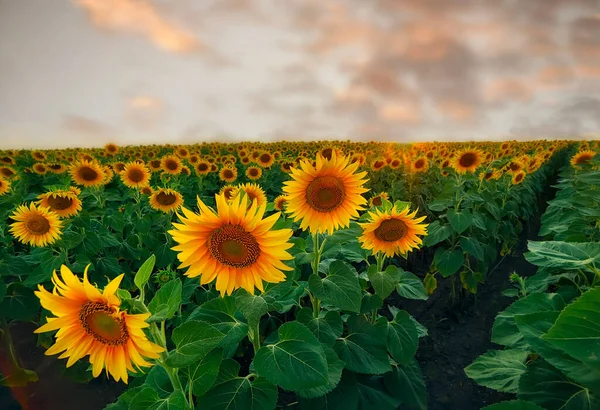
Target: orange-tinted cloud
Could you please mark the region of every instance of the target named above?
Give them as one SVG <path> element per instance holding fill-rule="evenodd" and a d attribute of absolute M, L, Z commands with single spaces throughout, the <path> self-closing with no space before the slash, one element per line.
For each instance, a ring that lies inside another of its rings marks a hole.
<path fill-rule="evenodd" d="M 162 16 L 156 7 L 147 1 L 143 0 L 74 0 L 75 4 L 85 9 L 94 25 L 102 29 L 112 30 L 137 34 L 146 38 L 156 46 L 166 51 L 177 53 L 188 53 L 204 49 L 204 45 L 188 30 Z"/>
<path fill-rule="evenodd" d="M 378 114 L 381 119 L 394 123 L 399 123 L 415 125 L 421 123 L 421 111 L 419 106 L 410 102 L 390 102 L 382 105 L 378 110 Z"/>
<path fill-rule="evenodd" d="M 85 117 L 76 115 L 64 115 L 61 121 L 61 125 L 64 129 L 78 133 L 92 135 L 104 135 L 113 132 L 113 128 L 99 121 Z"/>
<path fill-rule="evenodd" d="M 147 96 L 136 96 L 128 99 L 125 111 L 125 118 L 138 129 L 146 131 L 154 130 L 162 121 L 166 114 L 166 106 L 163 100 L 155 97 Z"/>
<path fill-rule="evenodd" d="M 487 102 L 496 103 L 506 101 L 529 101 L 532 97 L 532 90 L 526 83 L 520 80 L 512 78 L 500 78 L 487 83 L 483 90 L 484 98 Z"/>
<path fill-rule="evenodd" d="M 536 79 L 537 84 L 541 87 L 553 88 L 557 87 L 561 87 L 567 85 L 572 82 L 575 78 L 575 73 L 572 67 L 568 66 L 549 66 L 540 70 L 537 74 Z"/>
<path fill-rule="evenodd" d="M 474 111 L 475 111 L 473 106 L 464 102 L 454 99 L 445 99 L 437 103 L 438 110 L 445 116 L 450 118 L 455 121 L 460 122 L 468 122 L 474 118 Z"/>

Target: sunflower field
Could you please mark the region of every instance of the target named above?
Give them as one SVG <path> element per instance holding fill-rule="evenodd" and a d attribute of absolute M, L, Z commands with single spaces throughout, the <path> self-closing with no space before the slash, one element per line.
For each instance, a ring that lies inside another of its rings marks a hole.
<path fill-rule="evenodd" d="M 600 409 L 600 156 L 599 141 L 536 141 L 404 144 L 344 141 L 132 146 L 109 144 L 99 149 L 0 150 L 0 409 L 33 409 L 287 409 L 464 409 L 517 410 Z"/>

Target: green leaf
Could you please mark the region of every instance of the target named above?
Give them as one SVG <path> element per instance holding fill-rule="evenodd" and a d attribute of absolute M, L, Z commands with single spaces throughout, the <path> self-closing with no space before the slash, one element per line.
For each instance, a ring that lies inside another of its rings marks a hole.
<path fill-rule="evenodd" d="M 182 294 L 182 285 L 181 280 L 178 278 L 167 283 L 160 288 L 148 305 L 148 309 L 153 315 L 146 321 L 151 322 L 160 322 L 172 318 L 179 308 Z"/>
<path fill-rule="evenodd" d="M 434 255 L 434 262 L 438 270 L 441 274 L 445 278 L 450 276 L 456 273 L 463 265 L 464 261 L 464 257 L 463 253 L 460 249 L 450 250 L 446 250 L 443 248 L 438 248 Z"/>
<path fill-rule="evenodd" d="M 361 300 L 361 288 L 357 276 L 349 266 L 344 262 L 336 260 L 330 264 L 328 275 L 322 280 L 318 274 L 312 274 L 308 279 L 309 288 L 313 295 L 324 302 L 332 305 L 337 308 L 357 313 L 360 312 Z"/>
<path fill-rule="evenodd" d="M 358 373 L 375 374 L 381 374 L 385 373 L 391 369 L 390 361 L 387 352 L 387 319 L 381 318 L 374 327 L 363 318 L 359 316 L 350 316 L 347 321 L 348 335 L 335 342 L 334 348 L 339 357 L 346 363 L 346 368 Z"/>
<path fill-rule="evenodd" d="M 268 312 L 268 307 L 266 301 L 260 296 L 252 295 L 245 291 L 240 291 L 236 297 L 236 305 L 248 321 L 248 325 L 252 330 L 258 325 L 262 316 Z"/>
<path fill-rule="evenodd" d="M 274 344 L 261 347 L 255 354 L 254 365 L 257 372 L 271 382 L 280 386 L 285 389 L 293 391 L 318 387 L 327 384 L 329 379 L 326 357 L 322 345 L 306 326 L 298 322 L 287 322 L 278 329 L 279 341 Z"/>
<path fill-rule="evenodd" d="M 461 234 L 466 230 L 472 225 L 472 216 L 470 210 L 457 211 L 452 208 L 447 211 L 447 216 L 449 221 L 452 228 L 456 233 Z"/>
<path fill-rule="evenodd" d="M 251 382 L 248 378 L 236 377 L 215 386 L 204 395 L 198 398 L 198 403 L 197 408 L 204 410 L 274 410 L 277 403 L 278 393 L 277 387 L 266 380 L 262 377 L 258 377 Z"/>
<path fill-rule="evenodd" d="M 332 346 L 337 338 L 343 333 L 343 322 L 338 312 L 330 311 L 323 315 L 323 311 L 318 318 L 314 317 L 312 309 L 308 308 L 303 308 L 297 313 L 296 318 L 297 321 L 307 326 L 321 343 Z"/>
<path fill-rule="evenodd" d="M 142 265 L 138 270 L 134 278 L 134 282 L 139 290 L 145 286 L 149 279 L 153 270 L 156 258 L 155 255 L 151 255 Z"/>
<path fill-rule="evenodd" d="M 470 237 L 462 237 L 460 240 L 460 247 L 466 252 L 478 260 L 483 261 L 485 260 L 485 252 L 483 247 L 481 243 L 477 239 Z"/>
<path fill-rule="evenodd" d="M 562 373 L 543 360 L 538 360 L 528 366 L 527 371 L 521 377 L 519 385 L 518 398 L 535 403 L 546 409 L 552 410 L 565 409 L 597 409 L 599 402 L 584 389 L 568 380 Z"/>
<path fill-rule="evenodd" d="M 528 355 L 527 351 L 516 349 L 509 349 L 500 351 L 495 350 L 491 350 L 480 356 L 470 365 L 464 369 L 467 376 L 479 384 L 501 392 L 516 393 L 519 386 L 519 380 L 521 376 L 525 371 L 526 367 L 524 363 Z"/>
<path fill-rule="evenodd" d="M 565 308 L 560 314 L 556 322 L 548 332 L 542 338 L 565 352 L 571 356 L 592 367 L 600 370 L 600 286 L 588 291 Z"/>
<path fill-rule="evenodd" d="M 208 323 L 197 321 L 187 321 L 174 329 L 172 335 L 172 340 L 175 345 L 175 349 L 169 352 L 166 362 L 168 366 L 177 367 L 184 367 L 192 364 L 203 357 L 216 347 L 217 347 L 225 335 L 215 327 Z"/>
<path fill-rule="evenodd" d="M 529 241 L 528 246 L 529 252 L 524 254 L 526 260 L 535 265 L 542 267 L 553 267 L 570 270 L 585 269 L 592 271 L 592 266 L 600 264 L 600 242 L 573 243 L 556 241 L 540 242 Z"/>
<path fill-rule="evenodd" d="M 357 383 L 349 383 L 344 380 L 345 376 L 334 390 L 323 396 L 312 399 L 301 398 L 299 401 L 301 410 L 357 410 L 359 402 L 359 395 Z"/>
<path fill-rule="evenodd" d="M 367 274 L 375 292 L 375 294 L 384 299 L 392 293 L 396 285 L 401 279 L 401 271 L 396 267 L 392 265 L 388 266 L 385 271 L 378 271 L 376 265 L 370 265 L 368 269 Z"/>
<path fill-rule="evenodd" d="M 313 398 L 323 396 L 334 389 L 340 381 L 345 364 L 342 360 L 340 360 L 335 352 L 331 347 L 324 345 L 323 347 L 326 357 L 328 369 L 328 383 L 322 386 L 316 387 L 311 389 L 299 390 L 296 392 L 299 397 L 308 398 Z"/>
<path fill-rule="evenodd" d="M 40 309 L 40 303 L 38 299 L 34 294 L 33 290 L 17 282 L 8 284 L 6 291 L 6 294 L 0 306 L 0 311 L 7 320 L 13 320 L 28 321 L 34 319 Z"/>
<path fill-rule="evenodd" d="M 402 297 L 409 299 L 423 300 L 427 300 L 428 296 L 426 292 L 425 287 L 423 283 L 417 276 L 410 272 L 402 270 L 401 268 L 397 268 L 400 272 L 400 278 L 399 282 L 396 287 L 397 293 Z"/>
<path fill-rule="evenodd" d="M 141 391 L 134 396 L 129 406 L 130 410 L 186 410 L 186 401 L 185 397 L 181 391 L 177 391 L 165 398 L 161 398 L 155 390 L 151 387 L 144 387 Z"/>
<path fill-rule="evenodd" d="M 371 294 L 367 292 L 363 292 L 361 304 L 361 308 L 360 313 L 362 314 L 371 313 L 375 310 L 379 310 L 383 305 L 383 299 L 377 295 Z"/>
<path fill-rule="evenodd" d="M 163 398 L 169 396 L 173 391 L 173 387 L 169 378 L 168 374 L 162 366 L 156 365 L 151 368 L 146 377 L 145 384 L 152 388 L 157 393 L 159 397 Z"/>
<path fill-rule="evenodd" d="M 497 315 L 493 325 L 491 341 L 498 344 L 510 347 L 518 347 L 523 345 L 523 336 L 520 332 L 513 316 L 520 315 L 539 312 L 560 311 L 564 306 L 564 300 L 557 294 L 533 293 L 522 299 L 516 301 L 505 310 Z"/>
<path fill-rule="evenodd" d="M 427 235 L 423 239 L 423 245 L 429 247 L 433 246 L 448 239 L 452 234 L 452 229 L 450 225 L 443 225 L 437 220 L 430 224 L 427 228 Z"/>
<path fill-rule="evenodd" d="M 405 366 L 393 366 L 392 372 L 386 374 L 383 380 L 386 387 L 391 394 L 413 409 L 427 410 L 427 392 L 424 380 L 418 362 L 413 357 Z"/>
<path fill-rule="evenodd" d="M 437 280 L 435 276 L 435 274 L 427 273 L 425 277 L 423 282 L 424 282 L 426 294 L 429 295 L 433 294 L 434 292 L 437 288 Z"/>
<path fill-rule="evenodd" d="M 85 239 L 86 235 L 83 233 L 76 231 L 70 230 L 65 232 L 64 232 L 60 239 L 61 240 L 56 243 L 56 247 L 60 249 L 70 250 L 78 246 Z"/>
<path fill-rule="evenodd" d="M 388 329 L 387 348 L 394 360 L 400 364 L 405 365 L 412 359 L 418 348 L 418 336 L 416 327 L 409 315 L 408 312 L 402 310 L 397 313 L 393 321 L 388 323 Z"/>
<path fill-rule="evenodd" d="M 480 410 L 545 410 L 533 403 L 521 400 L 513 400 L 511 401 L 507 401 L 487 406 Z"/>
<path fill-rule="evenodd" d="M 205 356 L 203 358 L 184 370 L 188 379 L 192 386 L 192 393 L 196 396 L 201 396 L 207 392 L 214 384 L 217 378 L 222 360 L 222 352 L 219 348 L 212 351 Z"/>

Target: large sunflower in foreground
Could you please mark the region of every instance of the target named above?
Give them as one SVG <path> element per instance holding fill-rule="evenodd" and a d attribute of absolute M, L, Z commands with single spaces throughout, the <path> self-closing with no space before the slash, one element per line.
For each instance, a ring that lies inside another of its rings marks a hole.
<path fill-rule="evenodd" d="M 103 185 L 107 176 L 105 171 L 102 166 L 94 161 L 89 161 L 84 159 L 73 164 L 70 169 L 71 176 L 74 182 L 79 185 L 83 185 L 85 187 L 90 187 Z"/>
<path fill-rule="evenodd" d="M 451 162 L 451 166 L 457 173 L 464 174 L 468 172 L 472 173 L 482 164 L 484 157 L 484 153 L 480 149 L 472 148 L 468 148 L 459 151 L 455 154 Z"/>
<path fill-rule="evenodd" d="M 356 173 L 359 163 L 349 163 L 349 157 L 338 157 L 334 150 L 330 160 L 326 159 L 318 153 L 315 167 L 306 159 L 300 163 L 301 168 L 292 168 L 291 173 L 292 181 L 286 181 L 283 190 L 287 197 L 287 205 L 286 212 L 290 213 L 295 222 L 301 220 L 300 228 L 305 230 L 309 229 L 312 233 L 325 232 L 332 234 L 335 229 L 348 226 L 351 219 L 359 216 L 358 211 L 363 209 L 367 201 L 361 194 L 369 190 L 363 187 L 366 182 L 365 176 L 367 172 Z"/>
<path fill-rule="evenodd" d="M 570 161 L 571 165 L 575 167 L 580 168 L 578 165 L 584 164 L 589 162 L 596 154 L 594 151 L 589 150 L 585 150 L 579 152 L 572 157 Z"/>
<path fill-rule="evenodd" d="M 151 177 L 151 173 L 149 169 L 143 164 L 135 162 L 130 162 L 124 166 L 124 169 L 120 172 L 120 176 L 123 184 L 130 188 L 141 188 L 148 185 Z"/>
<path fill-rule="evenodd" d="M 11 224 L 10 233 L 16 237 L 20 242 L 29 244 L 35 246 L 42 247 L 53 243 L 61 237 L 62 233 L 61 229 L 62 225 L 58 214 L 47 208 L 41 207 L 37 207 L 34 203 L 30 203 L 29 209 L 26 205 L 19 206 L 10 218 L 16 221 Z"/>
<path fill-rule="evenodd" d="M 62 190 L 56 190 L 45 193 L 38 196 L 38 203 L 40 206 L 48 208 L 57 214 L 61 217 L 69 217 L 78 214 L 82 207 L 82 203 L 75 192 L 70 190 L 66 191 Z"/>
<path fill-rule="evenodd" d="M 363 230 L 363 234 L 357 239 L 361 242 L 364 249 L 371 250 L 373 254 L 381 252 L 390 257 L 401 254 L 405 254 L 413 249 L 418 248 L 422 241 L 418 235 L 427 235 L 426 228 L 428 224 L 421 224 L 425 217 L 416 218 L 417 210 L 410 214 L 408 206 L 400 211 L 394 206 L 390 211 L 383 211 L 379 209 L 373 211 L 369 211 L 369 222 L 360 224 Z"/>
<path fill-rule="evenodd" d="M 180 268 L 189 268 L 184 274 L 190 277 L 200 276 L 200 284 L 207 284 L 216 279 L 216 289 L 223 295 L 232 293 L 234 289 L 243 288 L 253 294 L 255 287 L 263 291 L 263 282 L 276 283 L 285 280 L 285 274 L 281 271 L 293 269 L 282 262 L 294 258 L 286 251 L 294 245 L 288 242 L 292 234 L 291 229 L 271 230 L 279 217 L 279 212 L 263 219 L 266 208 L 266 203 L 259 207 L 255 201 L 248 209 L 248 196 L 238 196 L 229 203 L 223 195 L 216 195 L 216 212 L 207 206 L 198 198 L 199 215 L 182 207 L 184 216 L 179 215 L 181 223 L 172 223 L 175 229 L 168 231 L 179 245 L 171 248 L 178 252 L 178 258 L 181 263 Z"/>
<path fill-rule="evenodd" d="M 127 384 L 128 378 L 128 370 L 135 372 L 134 366 L 138 368 L 152 366 L 145 358 L 157 358 L 164 349 L 148 340 L 142 329 L 150 326 L 146 321 L 151 313 L 133 315 L 119 309 L 121 302 L 116 293 L 124 274 L 112 280 L 104 289 L 102 293 L 88 281 L 86 267 L 82 282 L 63 264 L 61 270 L 62 281 L 54 270 L 53 277 L 54 289 L 51 294 L 40 285 L 35 293 L 40 300 L 42 306 L 57 317 L 48 317 L 46 324 L 37 329 L 35 334 L 57 330 L 55 344 L 46 351 L 46 356 L 62 353 L 59 358 L 68 358 L 66 366 L 70 367 L 78 360 L 89 355 L 93 376 L 97 378 L 103 369 L 117 381 L 122 380 Z"/>
<path fill-rule="evenodd" d="M 153 209 L 161 211 L 167 213 L 175 211 L 179 209 L 183 204 L 184 200 L 182 194 L 172 189 L 164 188 L 159 188 L 152 193 L 149 198 L 150 205 Z"/>

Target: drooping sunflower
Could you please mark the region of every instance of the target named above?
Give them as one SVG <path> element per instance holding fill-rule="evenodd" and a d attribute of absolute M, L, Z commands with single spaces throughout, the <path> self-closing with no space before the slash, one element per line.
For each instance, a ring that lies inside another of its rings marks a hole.
<path fill-rule="evenodd" d="M 162 211 L 166 213 L 173 212 L 179 209 L 183 204 L 183 196 L 178 192 L 172 189 L 166 188 L 159 188 L 150 195 L 149 200 L 150 205 L 153 209 Z"/>
<path fill-rule="evenodd" d="M 325 232 L 332 234 L 335 229 L 348 226 L 351 219 L 359 216 L 358 211 L 364 209 L 367 200 L 361 195 L 369 190 L 364 188 L 366 172 L 355 172 L 359 166 L 358 162 L 349 164 L 349 157 L 338 157 L 334 150 L 331 160 L 326 159 L 318 154 L 314 167 L 309 160 L 300 161 L 301 168 L 292 168 L 291 176 L 294 180 L 284 182 L 283 192 L 287 195 L 288 201 L 286 212 L 291 214 L 295 222 L 301 220 L 300 228 L 304 230 L 309 229 L 312 233 Z"/>
<path fill-rule="evenodd" d="M 34 333 L 43 333 L 57 330 L 55 343 L 44 354 L 51 355 L 62 353 L 59 358 L 69 358 L 65 367 L 69 367 L 79 360 L 88 355 L 94 377 L 98 377 L 104 368 L 116 381 L 128 382 L 128 370 L 135 371 L 134 366 L 138 368 L 153 366 L 145 358 L 156 359 L 164 348 L 149 341 L 143 330 L 150 325 L 145 321 L 150 317 L 150 313 L 132 314 L 120 310 L 121 301 L 116 293 L 124 274 L 120 275 L 109 283 L 102 292 L 88 281 L 87 272 L 89 265 L 84 271 L 83 282 L 63 264 L 61 270 L 61 279 L 54 270 L 52 281 L 55 289 L 50 293 L 40 285 L 35 293 L 43 307 L 51 312 L 56 317 L 49 317 L 46 324 L 37 329 Z"/>
<path fill-rule="evenodd" d="M 126 164 L 123 162 L 118 161 L 120 162 L 115 162 L 111 164 L 112 169 L 116 172 L 119 173 L 125 170 L 125 169 Z"/>
<path fill-rule="evenodd" d="M 389 200 L 389 194 L 386 192 L 381 192 L 377 194 L 372 196 L 369 200 L 369 206 L 371 207 L 376 206 L 374 207 L 382 206 L 383 204 L 383 199 L 388 200 Z"/>
<path fill-rule="evenodd" d="M 71 177 L 76 184 L 86 187 L 93 187 L 103 185 L 107 176 L 104 168 L 94 161 L 91 162 L 84 159 L 85 160 L 78 161 L 70 167 L 70 171 Z"/>
<path fill-rule="evenodd" d="M 38 204 L 39 206 L 48 208 L 63 218 L 72 216 L 78 214 L 82 207 L 82 203 L 75 192 L 61 190 L 57 190 L 38 195 Z"/>
<path fill-rule="evenodd" d="M 517 185 L 521 183 L 522 183 L 525 178 L 526 174 L 526 172 L 522 170 L 521 170 L 514 173 L 511 181 L 513 185 Z"/>
<path fill-rule="evenodd" d="M 262 169 L 259 167 L 253 166 L 251 166 L 246 169 L 245 173 L 249 180 L 257 180 L 261 178 L 262 174 Z"/>
<path fill-rule="evenodd" d="M 284 207 L 287 202 L 287 197 L 284 195 L 280 195 L 274 199 L 274 209 L 278 211 L 283 211 L 284 209 Z"/>
<path fill-rule="evenodd" d="M 130 188 L 140 188 L 148 185 L 151 177 L 151 173 L 149 169 L 144 165 L 136 162 L 131 162 L 126 164 L 124 168 L 120 173 L 121 181 L 122 179 L 123 184 Z"/>
<path fill-rule="evenodd" d="M 484 154 L 480 149 L 474 148 L 467 148 L 457 152 L 454 156 L 451 162 L 451 166 L 457 173 L 461 174 L 465 174 L 469 172 L 473 173 L 483 162 Z"/>
<path fill-rule="evenodd" d="M 230 183 L 235 181 L 237 178 L 238 173 L 237 168 L 227 166 L 220 169 L 219 176 L 220 180 Z"/>
<path fill-rule="evenodd" d="M 578 165 L 581 165 L 589 162 L 596 154 L 596 152 L 589 150 L 585 150 L 579 152 L 572 157 L 570 161 L 571 165 L 575 167 L 580 168 Z"/>
<path fill-rule="evenodd" d="M 249 200 L 248 202 L 248 206 L 251 206 L 254 201 L 256 200 L 259 207 L 266 203 L 267 199 L 266 195 L 264 191 L 258 184 L 252 183 L 244 183 L 246 184 L 241 184 L 235 187 L 235 190 L 231 194 L 232 199 L 233 199 L 242 194 L 248 196 Z"/>
<path fill-rule="evenodd" d="M 42 247 L 56 242 L 62 235 L 62 224 L 58 214 L 45 207 L 38 207 L 32 202 L 29 207 L 22 205 L 17 208 L 15 212 L 11 215 L 11 219 L 16 220 L 10 226 L 10 233 L 21 242 L 33 246 Z"/>
<path fill-rule="evenodd" d="M 2 177 L 0 177 L 0 196 L 4 195 L 9 192 L 11 188 L 11 184 L 9 180 L 5 179 Z"/>
<path fill-rule="evenodd" d="M 176 156 L 172 155 L 168 155 L 161 158 L 161 167 L 163 172 L 174 175 L 178 175 L 181 173 L 182 163 L 180 159 Z"/>
<path fill-rule="evenodd" d="M 271 230 L 279 217 L 277 213 L 263 219 L 266 208 L 266 203 L 259 207 L 255 202 L 248 208 L 248 196 L 239 196 L 229 203 L 223 195 L 216 195 L 216 212 L 207 206 L 198 198 L 199 215 L 182 207 L 184 216 L 179 215 L 181 223 L 172 223 L 175 229 L 168 231 L 179 245 L 171 248 L 178 252 L 177 256 L 181 264 L 179 269 L 188 268 L 184 275 L 191 277 L 200 276 L 200 284 L 207 284 L 216 279 L 216 289 L 223 295 L 232 293 L 234 289 L 243 288 L 253 294 L 255 287 L 264 292 L 263 282 L 276 283 L 283 281 L 286 277 L 283 271 L 293 270 L 282 262 L 294 258 L 286 251 L 294 245 L 288 242 L 292 234 L 291 229 Z"/>
<path fill-rule="evenodd" d="M 371 250 L 373 254 L 381 252 L 390 257 L 401 254 L 405 254 L 410 251 L 417 248 L 422 244 L 422 240 L 418 235 L 427 236 L 426 227 L 429 225 L 420 223 L 425 220 L 425 216 L 417 218 L 417 210 L 409 214 L 409 207 L 399 210 L 395 205 L 390 211 L 384 211 L 377 209 L 374 211 L 369 211 L 369 221 L 365 223 L 360 224 L 363 230 L 363 234 L 358 239 L 364 249 Z"/>

